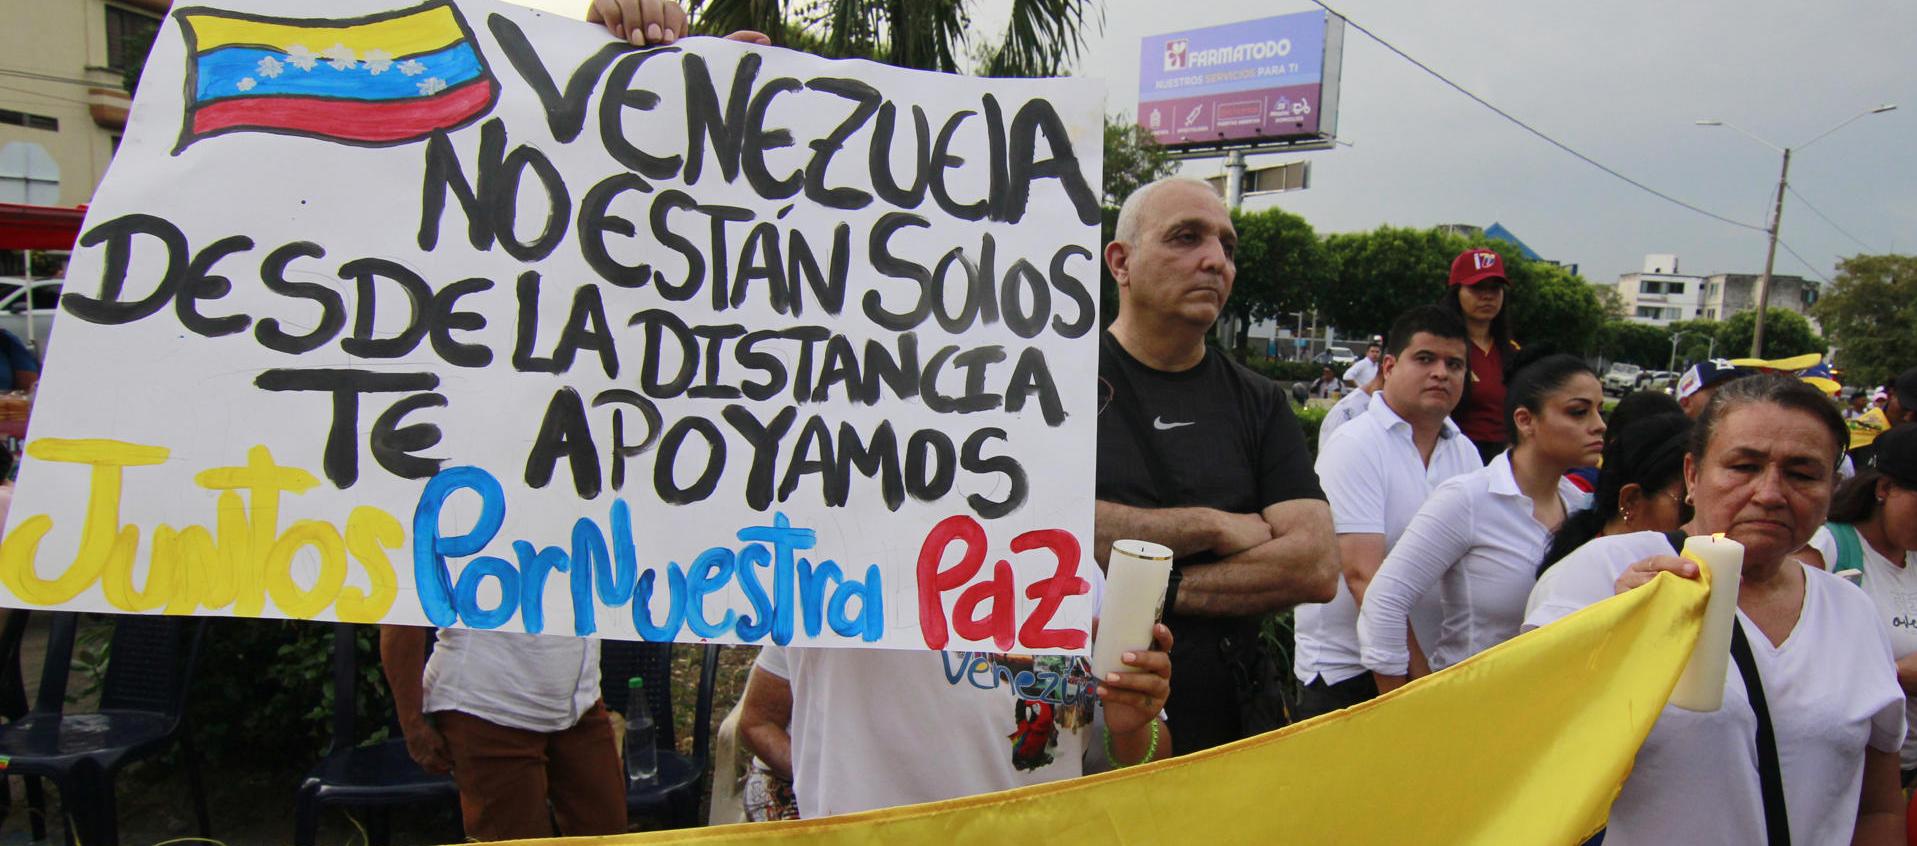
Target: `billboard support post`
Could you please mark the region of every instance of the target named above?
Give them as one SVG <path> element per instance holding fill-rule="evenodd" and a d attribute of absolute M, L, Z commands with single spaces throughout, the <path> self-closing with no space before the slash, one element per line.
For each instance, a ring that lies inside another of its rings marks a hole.
<path fill-rule="evenodd" d="M 1246 162 L 1243 150 L 1231 150 L 1226 155 L 1226 199 L 1229 209 L 1235 213 L 1241 208 L 1245 192 Z"/>

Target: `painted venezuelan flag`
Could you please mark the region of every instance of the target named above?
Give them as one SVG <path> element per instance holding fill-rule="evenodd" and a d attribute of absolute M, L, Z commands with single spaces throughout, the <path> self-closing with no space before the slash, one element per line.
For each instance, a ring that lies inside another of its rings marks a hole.
<path fill-rule="evenodd" d="M 303 136 L 362 146 L 386 146 L 414 141 L 433 132 L 458 127 L 489 111 L 499 89 L 464 20 L 450 0 L 434 0 L 411 8 L 353 19 L 296 19 L 267 17 L 199 7 L 176 10 L 189 53 L 185 117 L 176 153 L 197 140 L 227 132 L 250 131 Z"/>

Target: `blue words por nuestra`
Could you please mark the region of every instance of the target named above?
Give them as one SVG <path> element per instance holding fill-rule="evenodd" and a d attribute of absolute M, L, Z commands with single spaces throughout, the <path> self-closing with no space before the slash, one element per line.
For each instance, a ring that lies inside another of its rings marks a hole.
<path fill-rule="evenodd" d="M 740 528 L 738 549 L 716 546 L 702 551 L 690 564 L 640 568 L 627 503 L 615 499 L 610 510 L 608 531 L 586 516 L 573 523 L 570 549 L 517 540 L 511 544 L 517 562 L 481 553 L 495 540 L 503 524 L 508 503 L 496 478 L 480 468 L 464 465 L 437 473 L 422 492 L 412 521 L 416 595 L 427 618 L 435 625 L 495 629 L 518 617 L 525 632 L 538 633 L 545 629 L 543 599 L 548 579 L 556 572 L 569 581 L 574 635 L 596 634 L 596 602 L 613 607 L 629 606 L 633 628 L 645 641 L 673 641 L 685 629 L 697 637 L 788 644 L 801 624 L 807 637 L 818 637 L 827 625 L 838 636 L 876 643 L 884 630 L 883 585 L 879 566 L 867 566 L 863 579 L 852 578 L 833 560 L 812 561 L 795 553 L 815 547 L 816 532 L 792 525 L 784 513 L 775 514 L 769 525 Z M 469 530 L 446 535 L 440 521 L 447 500 L 464 490 L 479 495 L 480 516 Z M 730 608 L 712 616 L 707 599 L 735 584 L 752 607 L 744 614 Z M 489 579 L 498 583 L 498 604 L 485 608 L 480 587 Z M 655 615 L 653 597 L 662 590 L 667 593 L 666 611 Z M 467 558 L 456 581 L 450 573 L 448 558 Z"/>

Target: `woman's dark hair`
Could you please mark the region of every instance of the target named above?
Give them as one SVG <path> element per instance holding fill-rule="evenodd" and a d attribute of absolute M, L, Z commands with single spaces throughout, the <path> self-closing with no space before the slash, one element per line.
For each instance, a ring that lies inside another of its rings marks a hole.
<path fill-rule="evenodd" d="M 1507 281 L 1506 288 L 1506 298 L 1498 313 L 1491 321 L 1490 331 L 1495 347 L 1500 351 L 1507 382 L 1516 369 L 1513 360 L 1513 354 L 1516 350 L 1510 336 L 1508 315 L 1510 303 L 1510 289 Z M 1469 326 L 1460 300 L 1462 285 L 1449 285 L 1436 303 Z"/>
<path fill-rule="evenodd" d="M 1673 397 L 1663 391 L 1636 391 L 1621 399 L 1607 417 L 1606 445 L 1622 434 L 1623 430 L 1638 420 L 1664 414 L 1684 414 L 1682 407 Z"/>
<path fill-rule="evenodd" d="M 1577 375 L 1584 374 L 1597 378 L 1596 372 L 1579 357 L 1550 351 L 1539 347 L 1530 347 L 1521 353 L 1511 374 L 1507 388 L 1504 413 L 1508 442 L 1515 445 L 1521 441 L 1513 413 L 1519 408 L 1528 409 L 1534 415 L 1542 415 L 1545 397 L 1563 388 Z"/>
<path fill-rule="evenodd" d="M 1829 510 L 1828 522 L 1855 524 L 1868 521 L 1874 518 L 1882 504 L 1876 495 L 1877 483 L 1887 477 L 1874 468 L 1860 466 L 1854 476 L 1840 485 L 1833 496 Z"/>
<path fill-rule="evenodd" d="M 1540 574 L 1572 551 L 1600 535 L 1605 525 L 1618 513 L 1621 493 L 1626 485 L 1635 484 L 1647 492 L 1664 490 L 1682 476 L 1683 462 L 1692 421 L 1679 411 L 1626 421 L 1606 444 L 1593 507 L 1569 515 L 1558 530 L 1539 568 Z"/>
<path fill-rule="evenodd" d="M 1740 378 L 1725 384 L 1717 389 L 1692 430 L 1689 449 L 1691 454 L 1702 461 L 1718 421 L 1741 406 L 1759 403 L 1773 404 L 1787 409 L 1805 412 L 1818 420 L 1831 435 L 1833 447 L 1832 468 L 1842 461 L 1849 439 L 1848 430 L 1838 410 L 1821 391 L 1793 376 L 1774 373 L 1763 373 Z"/>

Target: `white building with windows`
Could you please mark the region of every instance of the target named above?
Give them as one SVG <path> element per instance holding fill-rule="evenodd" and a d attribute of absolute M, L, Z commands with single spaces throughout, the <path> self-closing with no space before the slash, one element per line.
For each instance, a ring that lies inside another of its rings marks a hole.
<path fill-rule="evenodd" d="M 1615 288 L 1624 306 L 1626 318 L 1635 322 L 1664 326 L 1677 321 L 1696 319 L 1700 314 L 1705 278 L 1698 276 L 1683 275 L 1679 271 L 1678 257 L 1673 254 L 1646 255 L 1643 271 L 1620 275 Z"/>
<path fill-rule="evenodd" d="M 88 202 L 118 147 L 131 103 L 129 85 L 136 78 L 168 8 L 170 0 L 0 0 L 0 203 L 71 208 Z M 0 276 L 20 275 L 26 269 L 24 252 L 0 249 Z"/>
<path fill-rule="evenodd" d="M 126 84 L 136 75 L 168 9 L 169 0 L 0 0 L 0 202 L 71 207 L 88 202 L 119 142 L 131 103 Z"/>
<path fill-rule="evenodd" d="M 1709 319 L 1723 320 L 1739 312 L 1752 310 L 1755 306 L 1757 286 L 1760 278 L 1757 274 L 1725 274 L 1706 276 L 1699 302 L 1702 316 Z M 1773 309 L 1786 309 L 1810 317 L 1809 309 L 1818 300 L 1821 290 L 1817 282 L 1793 275 L 1772 274 L 1768 295 L 1768 306 Z"/>

